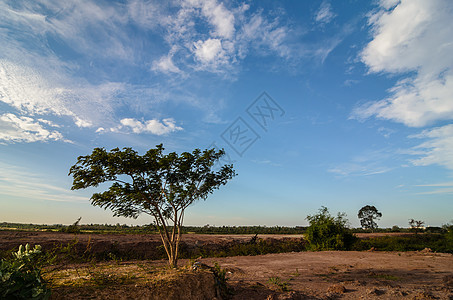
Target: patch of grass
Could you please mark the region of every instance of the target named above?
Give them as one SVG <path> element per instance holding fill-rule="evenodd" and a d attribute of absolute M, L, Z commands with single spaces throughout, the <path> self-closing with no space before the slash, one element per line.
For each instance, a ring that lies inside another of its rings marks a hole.
<path fill-rule="evenodd" d="M 108 286 L 115 285 L 128 284 L 133 282 L 136 277 L 134 275 L 130 276 L 129 274 L 121 274 L 121 275 L 113 273 L 108 273 L 101 270 L 98 271 L 90 272 L 90 275 L 88 279 L 89 283 L 98 286 Z"/>
<path fill-rule="evenodd" d="M 289 290 L 289 285 L 287 281 L 283 281 L 277 276 L 275 277 L 270 277 L 268 281 L 268 283 L 275 286 L 280 290 L 284 292 L 290 291 Z"/>
<path fill-rule="evenodd" d="M 394 281 L 400 280 L 400 278 L 396 276 L 388 274 L 373 274 L 375 273 L 371 274 L 370 273 L 369 277 L 373 278 L 389 280 Z"/>

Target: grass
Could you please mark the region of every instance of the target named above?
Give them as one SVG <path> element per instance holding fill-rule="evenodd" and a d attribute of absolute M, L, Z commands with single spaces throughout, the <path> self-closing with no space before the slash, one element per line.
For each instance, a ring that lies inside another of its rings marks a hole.
<path fill-rule="evenodd" d="M 289 290 L 289 285 L 287 281 L 283 281 L 277 276 L 275 277 L 270 277 L 268 281 L 268 283 L 272 285 L 277 287 L 280 290 L 284 292 L 290 291 Z"/>
<path fill-rule="evenodd" d="M 387 274 L 369 274 L 371 275 L 367 275 L 372 278 L 383 279 L 387 280 L 394 281 L 400 280 L 400 278 L 396 276 Z"/>

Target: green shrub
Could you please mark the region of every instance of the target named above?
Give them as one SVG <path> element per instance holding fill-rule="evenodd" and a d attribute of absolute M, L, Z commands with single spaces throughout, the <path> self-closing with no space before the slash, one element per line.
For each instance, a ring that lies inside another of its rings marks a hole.
<path fill-rule="evenodd" d="M 433 252 L 453 253 L 453 230 L 444 234 L 439 234 L 435 233 L 433 234 L 427 233 L 408 236 L 386 236 L 363 239 L 356 241 L 351 249 L 353 250 L 361 251 L 366 250 L 373 249 L 381 251 L 419 251 L 429 247 Z"/>
<path fill-rule="evenodd" d="M 48 299 L 50 296 L 50 289 L 47 288 L 46 284 L 41 275 L 41 265 L 40 261 L 41 251 L 41 247 L 37 244 L 32 250 L 28 244 L 24 248 L 21 244 L 18 251 L 13 253 L 13 258 L 9 259 L 2 259 L 0 263 L 0 299 Z"/>
<path fill-rule="evenodd" d="M 307 219 L 311 225 L 307 228 L 306 237 L 310 245 L 311 250 L 349 250 L 356 239 L 351 230 L 347 226 L 348 221 L 347 220 L 344 213 L 340 213 L 335 217 L 331 216 L 327 208 L 322 206 L 317 214 L 307 216 Z"/>

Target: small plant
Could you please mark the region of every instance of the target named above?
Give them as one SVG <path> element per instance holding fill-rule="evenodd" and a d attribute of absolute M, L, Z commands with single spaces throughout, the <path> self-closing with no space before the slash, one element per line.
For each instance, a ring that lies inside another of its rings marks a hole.
<path fill-rule="evenodd" d="M 18 251 L 13 253 L 13 258 L 0 261 L 0 299 L 48 299 L 50 296 L 50 289 L 47 288 L 46 284 L 41 275 L 41 246 L 37 245 L 32 249 L 28 243 L 24 248 L 21 244 Z"/>
<path fill-rule="evenodd" d="M 275 277 L 270 277 L 268 281 L 268 283 L 276 286 L 282 291 L 285 292 L 289 291 L 288 281 L 283 281 L 277 276 Z"/>
<path fill-rule="evenodd" d="M 222 269 L 218 263 L 216 262 L 213 268 L 212 269 L 213 275 L 214 273 L 215 282 L 216 286 L 218 289 L 219 296 L 223 299 L 228 299 L 231 294 L 231 292 L 227 285 L 227 280 L 226 276 L 227 272 L 226 269 Z"/>

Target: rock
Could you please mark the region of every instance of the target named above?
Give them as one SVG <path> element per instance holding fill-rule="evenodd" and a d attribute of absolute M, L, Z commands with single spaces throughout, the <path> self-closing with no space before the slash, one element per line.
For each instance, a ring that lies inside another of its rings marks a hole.
<path fill-rule="evenodd" d="M 329 287 L 327 291 L 328 293 L 337 294 L 342 294 L 346 292 L 347 290 L 344 285 L 340 284 L 334 284 Z"/>
<path fill-rule="evenodd" d="M 374 287 L 374 288 L 367 289 L 367 291 L 366 291 L 368 295 L 381 295 L 385 293 L 385 291 L 383 290 L 378 289 Z"/>
<path fill-rule="evenodd" d="M 432 249 L 428 248 L 425 248 L 419 252 L 426 253 L 432 253 L 433 252 Z"/>

